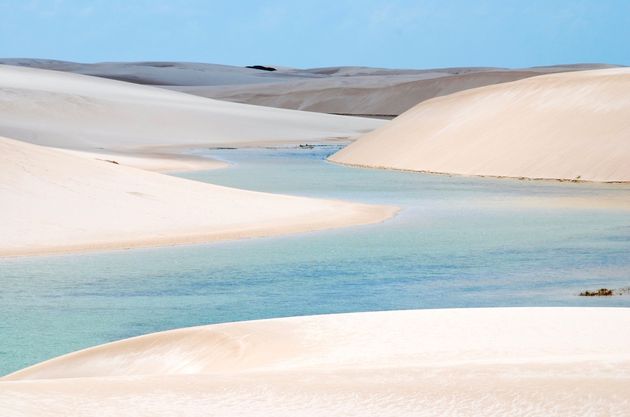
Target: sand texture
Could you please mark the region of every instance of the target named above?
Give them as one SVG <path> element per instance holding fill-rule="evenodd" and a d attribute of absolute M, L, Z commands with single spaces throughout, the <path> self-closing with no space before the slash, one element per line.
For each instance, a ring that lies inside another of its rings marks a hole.
<path fill-rule="evenodd" d="M 294 416 L 331 415 L 368 416 L 432 416 L 447 415 L 470 416 L 584 416 L 591 415 L 624 416 L 630 404 L 630 310 L 611 308 L 498 308 L 490 309 L 424 310 L 300 317 L 216 325 L 168 331 L 107 344 L 50 360 L 0 379 L 0 408 L 12 416 L 87 416 L 106 415 L 129 416 L 209 415 Z"/>

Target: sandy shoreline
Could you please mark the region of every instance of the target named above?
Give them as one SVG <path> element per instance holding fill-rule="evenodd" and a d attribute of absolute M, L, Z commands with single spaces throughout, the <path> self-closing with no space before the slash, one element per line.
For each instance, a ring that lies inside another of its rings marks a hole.
<path fill-rule="evenodd" d="M 273 410 L 275 415 L 301 415 L 326 414 L 397 416 L 458 414 L 463 415 L 622 415 L 630 402 L 627 395 L 630 382 L 630 333 L 619 330 L 630 327 L 630 308 L 488 308 L 478 309 L 417 310 L 297 317 L 221 324 L 168 331 L 115 342 L 52 359 L 0 379 L 0 405 L 20 416 L 92 416 L 105 411 L 122 416 L 137 416 L 140 409 L 153 415 L 265 415 Z"/>
<path fill-rule="evenodd" d="M 127 240 L 108 241 L 104 240 L 72 245 L 65 245 L 49 244 L 40 246 L 32 245 L 25 249 L 5 249 L 0 246 L 0 258 L 10 258 L 34 256 L 59 255 L 106 251 L 110 251 L 201 244 L 207 244 L 220 241 L 236 240 L 296 234 L 346 227 L 368 225 L 382 222 L 394 216 L 399 210 L 395 207 L 373 206 L 357 204 L 350 213 L 340 215 L 333 212 L 319 217 L 304 219 L 299 223 L 293 223 L 255 226 L 232 230 L 220 231 L 211 228 L 190 233 L 174 232 L 167 236 L 159 236 L 142 239 L 135 238 Z M 331 200 L 325 200 L 335 204 L 339 204 L 340 208 L 349 203 Z"/>
<path fill-rule="evenodd" d="M 477 178 L 502 179 L 521 181 L 552 182 L 565 183 L 605 184 L 611 184 L 609 185 L 620 184 L 625 185 L 630 184 L 630 180 L 619 180 L 603 181 L 584 179 L 578 179 L 539 177 L 512 176 L 500 175 L 465 174 L 412 169 L 408 168 L 401 168 L 386 166 L 373 165 L 357 163 L 343 162 L 336 159 L 333 153 L 327 160 L 328 162 L 342 166 L 367 169 L 373 169 L 386 170 L 424 174 L 445 176 L 452 177 Z"/>
<path fill-rule="evenodd" d="M 396 208 L 281 195 L 241 190 L 164 175 L 54 149 L 0 137 L 0 151 L 5 159 L 0 167 L 0 198 L 3 202 L 0 219 L 0 229 L 4 238 L 0 242 L 0 256 L 19 256 L 208 242 L 219 240 L 268 236 L 379 222 L 395 215 Z"/>

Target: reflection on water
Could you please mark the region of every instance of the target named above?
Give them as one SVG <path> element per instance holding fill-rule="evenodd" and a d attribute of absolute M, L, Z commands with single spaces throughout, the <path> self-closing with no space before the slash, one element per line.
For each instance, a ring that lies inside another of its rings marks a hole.
<path fill-rule="evenodd" d="M 484 306 L 630 306 L 630 297 L 584 298 L 575 295 L 584 289 L 630 287 L 630 206 L 624 203 L 630 194 L 628 186 L 521 181 L 455 177 L 341 167 L 323 161 L 332 148 L 214 151 L 210 154 L 236 163 L 228 169 L 181 175 L 189 178 L 248 189 L 399 205 L 403 210 L 396 218 L 381 224 L 282 237 L 165 248 L 0 260 L 0 374 L 79 348 L 155 331 L 217 322 L 308 314 L 397 309 Z"/>

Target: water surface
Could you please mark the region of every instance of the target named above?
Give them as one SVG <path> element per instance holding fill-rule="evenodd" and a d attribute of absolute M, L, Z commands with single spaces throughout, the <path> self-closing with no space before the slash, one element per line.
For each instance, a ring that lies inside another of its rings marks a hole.
<path fill-rule="evenodd" d="M 109 341 L 160 330 L 227 321 L 323 313 L 420 308 L 511 306 L 630 306 L 630 297 L 585 298 L 575 295 L 585 289 L 630 287 L 630 209 L 617 201 L 630 193 L 629 186 L 523 181 L 457 177 L 343 167 L 324 161 L 333 148 L 320 146 L 312 149 L 214 150 L 209 154 L 235 163 L 228 169 L 181 174 L 185 177 L 248 189 L 396 205 L 403 209 L 399 215 L 386 223 L 304 234 L 199 245 L 0 260 L 0 375 L 57 355 Z"/>

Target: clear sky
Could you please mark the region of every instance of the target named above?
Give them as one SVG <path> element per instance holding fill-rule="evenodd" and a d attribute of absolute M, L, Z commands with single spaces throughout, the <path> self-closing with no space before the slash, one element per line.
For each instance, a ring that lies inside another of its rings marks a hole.
<path fill-rule="evenodd" d="M 271 64 L 304 67 L 343 65 L 420 68 L 454 66 L 497 66 L 516 67 L 562 63 L 595 62 L 630 64 L 630 0 L 327 0 L 32 0 L 0 0 L 0 56 L 63 59 L 83 62 L 145 60 L 195 61 L 238 65 Z"/>

